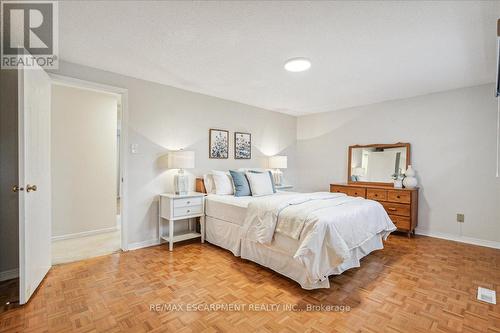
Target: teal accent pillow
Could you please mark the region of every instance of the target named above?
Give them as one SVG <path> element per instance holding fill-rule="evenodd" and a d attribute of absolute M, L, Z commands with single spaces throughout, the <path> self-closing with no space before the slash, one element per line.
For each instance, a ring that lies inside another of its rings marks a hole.
<path fill-rule="evenodd" d="M 275 189 L 274 179 L 272 174 L 271 171 L 267 171 L 268 175 L 269 174 L 272 186 L 273 192 L 274 193 L 276 193 L 276 187 Z M 256 173 L 262 173 L 264 172 L 254 170 L 250 170 L 247 172 Z M 248 184 L 248 179 L 247 182 Z"/>
<path fill-rule="evenodd" d="M 238 197 L 245 196 L 250 196 L 251 194 L 250 187 L 247 179 L 244 173 L 245 172 L 242 172 L 230 170 L 230 174 L 233 180 L 234 187 L 235 191 L 234 192 L 234 196 Z"/>

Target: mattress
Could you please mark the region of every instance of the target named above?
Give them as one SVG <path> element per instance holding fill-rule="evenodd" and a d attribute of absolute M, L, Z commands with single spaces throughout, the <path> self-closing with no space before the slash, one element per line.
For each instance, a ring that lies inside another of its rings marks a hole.
<path fill-rule="evenodd" d="M 205 207 L 205 215 L 220 220 L 243 226 L 246 216 L 248 204 L 252 201 L 262 197 L 254 197 L 250 196 L 236 197 L 233 195 L 225 195 L 209 194 L 206 196 Z M 288 195 L 294 192 L 278 192 L 272 195 Z"/>
<path fill-rule="evenodd" d="M 241 197 L 236 197 L 232 195 L 222 195 L 210 194 L 206 196 L 205 208 L 206 220 L 206 238 L 208 242 L 220 246 L 229 250 L 239 257 L 239 252 L 240 240 L 242 229 L 246 216 L 248 204 L 257 198 L 249 196 Z M 277 233 L 274 238 L 273 245 L 274 249 L 283 253 L 292 254 L 298 249 L 299 241 Z M 277 192 L 275 195 L 289 194 L 292 192 Z"/>
<path fill-rule="evenodd" d="M 240 197 L 236 197 L 232 195 L 222 195 L 210 194 L 206 196 L 205 207 L 205 212 L 206 216 L 210 217 L 242 226 L 245 220 L 248 205 L 254 198 L 250 196 Z"/>

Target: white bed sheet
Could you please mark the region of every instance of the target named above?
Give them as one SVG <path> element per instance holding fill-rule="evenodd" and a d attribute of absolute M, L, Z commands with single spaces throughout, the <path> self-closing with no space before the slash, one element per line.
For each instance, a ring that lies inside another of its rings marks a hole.
<path fill-rule="evenodd" d="M 225 195 L 209 194 L 206 196 L 205 211 L 206 216 L 233 223 L 242 226 L 244 223 L 246 216 L 248 204 L 253 201 L 264 197 L 254 197 L 250 196 L 236 197 L 233 195 Z M 277 192 L 272 196 L 278 195 L 289 194 L 293 192 Z"/>
<path fill-rule="evenodd" d="M 331 270 L 351 259 L 353 255 L 352 250 L 361 246 L 376 235 L 380 235 L 385 239 L 390 233 L 396 229 L 382 205 L 375 201 L 347 196 L 344 194 L 321 192 L 315 193 L 302 193 L 279 197 L 271 197 L 264 200 L 257 200 L 249 204 L 247 210 L 247 217 L 243 229 L 242 238 L 263 244 L 273 246 L 278 233 L 294 239 L 295 229 L 303 221 L 303 229 L 300 233 L 300 245 L 296 252 L 290 254 L 305 267 L 308 274 L 309 283 L 312 285 L 327 278 Z M 289 232 L 278 231 L 277 226 L 284 223 L 293 225 L 282 229 Z"/>
<path fill-rule="evenodd" d="M 230 195 L 224 195 L 208 194 L 205 199 L 206 229 L 206 240 L 210 243 L 224 248 L 230 251 L 236 256 L 240 256 L 240 250 L 242 227 L 245 221 L 248 204 L 257 198 L 249 196 L 237 197 Z M 280 234 L 276 234 L 273 243 L 274 250 L 287 255 L 295 253 L 299 245 L 299 241 Z M 278 192 L 274 195 L 290 194 L 292 192 Z"/>
<path fill-rule="evenodd" d="M 241 235 L 242 227 L 237 224 L 215 218 L 214 217 L 206 216 L 205 223 L 205 240 L 210 243 L 216 245 L 232 252 L 235 256 L 239 257 L 241 253 Z"/>
<path fill-rule="evenodd" d="M 292 257 L 300 245 L 300 241 L 279 233 L 275 233 L 272 243 L 267 245 L 259 243 L 244 237 L 244 223 L 246 218 L 248 205 L 254 200 L 259 199 L 250 196 L 242 197 L 236 197 L 232 195 L 225 195 L 207 194 L 205 206 L 206 220 L 206 241 L 231 251 L 234 255 L 252 261 L 269 268 L 297 282 L 305 289 L 329 288 L 329 279 L 313 282 L 307 277 L 308 273 L 303 265 Z M 359 267 L 361 258 L 376 250 L 382 249 L 384 235 L 381 233 L 376 235 L 361 246 L 350 251 L 350 259 L 328 272 L 326 276 L 340 274 L 346 270 L 355 267 Z M 289 192 L 281 192 L 281 194 L 292 194 Z M 280 195 L 279 191 L 274 195 Z"/>
<path fill-rule="evenodd" d="M 246 239 L 241 239 L 241 250 L 240 254 L 241 258 L 249 260 L 271 269 L 299 283 L 302 288 L 307 290 L 322 288 L 330 288 L 329 278 L 314 282 L 309 281 L 307 269 L 290 255 L 278 250 L 275 246 L 275 242 L 280 238 L 276 239 L 271 246 L 259 243 Z M 327 276 L 334 275 L 338 275 L 351 268 L 360 267 L 360 260 L 375 250 L 383 249 L 383 235 L 377 234 L 360 246 L 351 250 L 350 259 L 329 271 Z"/>

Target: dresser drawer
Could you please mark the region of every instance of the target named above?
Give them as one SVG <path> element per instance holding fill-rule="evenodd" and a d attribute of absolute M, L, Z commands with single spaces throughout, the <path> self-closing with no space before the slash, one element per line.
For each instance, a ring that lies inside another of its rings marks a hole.
<path fill-rule="evenodd" d="M 343 193 L 347 194 L 348 190 L 348 187 L 342 186 L 330 185 L 330 192 L 335 193 Z"/>
<path fill-rule="evenodd" d="M 370 188 L 367 188 L 366 197 L 368 199 L 370 199 L 378 201 L 380 200 L 385 201 L 387 198 L 387 190 Z"/>
<path fill-rule="evenodd" d="M 174 215 L 173 213 L 174 218 L 176 218 L 184 216 L 188 216 L 197 215 L 202 213 L 202 206 L 200 205 L 198 206 L 176 207 L 174 207 Z"/>
<path fill-rule="evenodd" d="M 393 215 L 389 214 L 389 216 L 392 221 L 396 226 L 399 230 L 403 230 L 407 231 L 410 230 L 411 223 L 410 222 L 410 218 L 408 217 Z"/>
<path fill-rule="evenodd" d="M 331 185 L 330 188 L 330 192 L 337 193 L 344 193 L 348 195 L 348 196 L 359 197 L 366 197 L 366 188 L 353 187 L 345 186 L 341 186 Z"/>
<path fill-rule="evenodd" d="M 388 190 L 387 193 L 387 201 L 401 203 L 410 203 L 411 201 L 411 193 L 408 191 L 406 191 Z"/>
<path fill-rule="evenodd" d="M 410 205 L 406 204 L 395 203 L 389 202 L 381 202 L 381 203 L 389 215 L 390 214 L 402 216 L 406 216 L 409 217 L 410 215 Z"/>
<path fill-rule="evenodd" d="M 175 208 L 180 207 L 186 207 L 197 206 L 202 205 L 202 202 L 203 198 L 198 197 L 194 197 L 192 198 L 188 198 L 178 199 L 174 200 L 174 206 Z"/>
<path fill-rule="evenodd" d="M 359 188 L 353 187 L 347 189 L 347 193 L 345 193 L 349 196 L 357 197 L 361 197 L 365 198 L 366 196 L 366 189 L 364 188 Z"/>

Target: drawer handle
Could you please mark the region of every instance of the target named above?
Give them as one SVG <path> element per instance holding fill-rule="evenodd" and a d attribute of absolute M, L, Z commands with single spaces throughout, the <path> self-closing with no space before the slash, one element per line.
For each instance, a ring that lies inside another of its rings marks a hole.
<path fill-rule="evenodd" d="M 191 212 L 188 208 L 187 213 Z"/>
<path fill-rule="evenodd" d="M 376 197 L 378 197 L 378 194 L 373 195 Z"/>
<path fill-rule="evenodd" d="M 398 209 L 390 207 L 386 209 L 388 209 L 388 210 L 392 211 L 396 211 Z"/>
<path fill-rule="evenodd" d="M 187 204 L 190 204 L 192 202 L 188 201 L 187 200 Z"/>
<path fill-rule="evenodd" d="M 400 197 L 400 195 L 395 196 L 399 199 Z"/>

